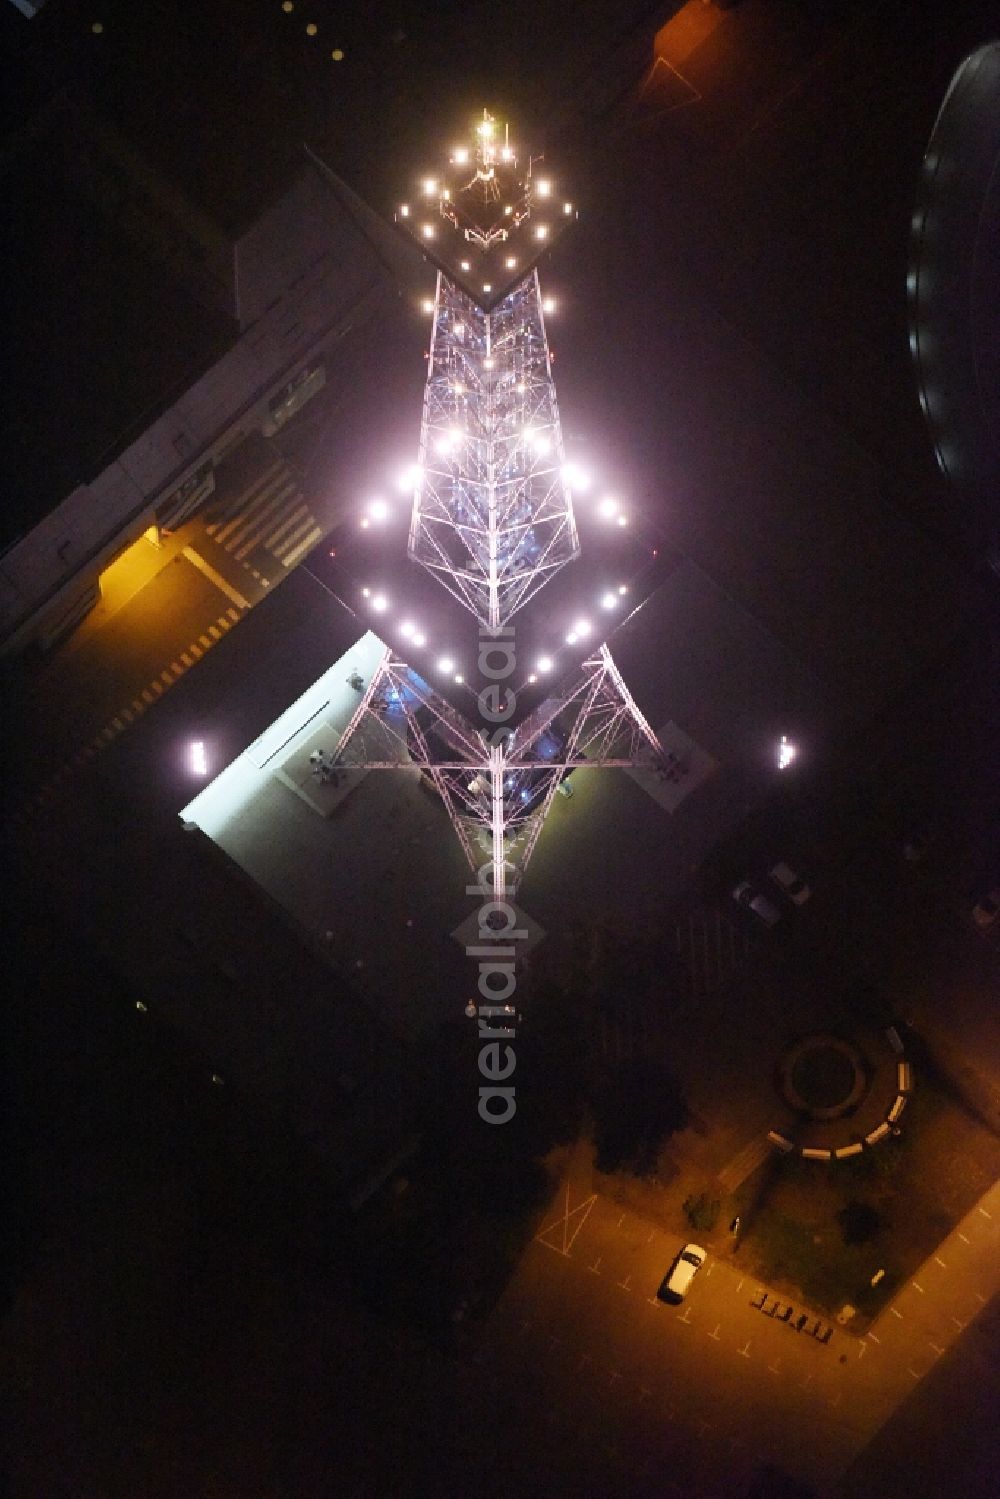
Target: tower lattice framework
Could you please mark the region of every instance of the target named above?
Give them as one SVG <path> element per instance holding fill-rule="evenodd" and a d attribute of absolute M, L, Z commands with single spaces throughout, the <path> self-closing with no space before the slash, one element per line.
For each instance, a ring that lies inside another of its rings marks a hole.
<path fill-rule="evenodd" d="M 432 573 L 488 629 L 502 628 L 552 576 L 580 553 L 571 494 L 564 478 L 565 459 L 537 270 L 530 271 L 491 312 L 485 311 L 442 271 L 438 273 L 408 554 Z"/>
<path fill-rule="evenodd" d="M 408 546 L 409 557 L 431 573 L 469 612 L 486 636 L 511 636 L 510 621 L 580 549 L 567 471 L 536 261 L 574 211 L 530 161 L 522 173 L 506 134 L 485 110 L 471 151 L 458 147 L 451 157 L 451 180 L 425 179 L 423 211 L 401 204 L 398 217 L 438 268 Z M 344 772 L 418 767 L 440 795 L 482 893 L 501 900 L 514 891 L 535 847 L 560 782 L 575 768 L 661 768 L 663 749 L 628 689 L 605 643 L 587 655 L 567 688 L 551 693 L 514 728 L 478 729 L 388 646 L 342 736 L 333 760 Z"/>

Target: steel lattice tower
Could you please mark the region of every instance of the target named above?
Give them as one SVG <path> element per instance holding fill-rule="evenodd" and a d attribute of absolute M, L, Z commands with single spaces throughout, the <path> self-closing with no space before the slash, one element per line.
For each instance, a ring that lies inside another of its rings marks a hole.
<path fill-rule="evenodd" d="M 564 480 L 565 459 L 536 269 L 532 270 L 488 313 L 441 271 L 438 275 L 408 554 L 429 570 L 489 629 L 501 628 L 555 572 L 577 556 L 579 548 L 570 492 Z"/>
<path fill-rule="evenodd" d="M 536 263 L 575 215 L 572 203 L 555 200 L 552 182 L 529 166 L 519 174 L 515 151 L 485 111 L 472 148 L 453 151 L 447 180 L 427 178 L 420 207 L 401 204 L 396 218 L 438 268 L 408 550 L 469 612 L 488 637 L 513 636 L 509 622 L 579 550 Z M 657 768 L 664 759 L 659 741 L 632 698 L 605 644 L 586 656 L 568 688 L 551 694 L 516 725 L 500 734 L 477 728 L 388 646 L 338 745 L 334 762 L 345 771 L 418 767 L 438 791 L 483 893 L 501 901 L 514 889 L 531 855 L 560 782 L 574 767 Z"/>

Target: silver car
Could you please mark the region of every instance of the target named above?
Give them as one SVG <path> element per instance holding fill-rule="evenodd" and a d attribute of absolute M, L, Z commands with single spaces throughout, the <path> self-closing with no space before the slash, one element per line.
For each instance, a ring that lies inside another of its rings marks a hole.
<path fill-rule="evenodd" d="M 733 890 L 733 898 L 737 904 L 750 910 L 768 926 L 772 926 L 780 920 L 781 914 L 779 909 L 758 889 L 748 881 L 744 881 Z"/>
<path fill-rule="evenodd" d="M 811 889 L 787 863 L 779 862 L 769 870 L 770 878 L 788 899 L 798 906 L 804 905 L 811 896 Z"/>

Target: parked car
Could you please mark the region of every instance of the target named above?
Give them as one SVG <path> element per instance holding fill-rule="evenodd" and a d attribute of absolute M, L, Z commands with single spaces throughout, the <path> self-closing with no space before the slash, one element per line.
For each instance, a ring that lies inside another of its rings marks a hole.
<path fill-rule="evenodd" d="M 1000 917 L 1000 887 L 996 887 L 980 899 L 972 909 L 972 918 L 975 925 L 984 930 L 991 928 Z"/>
<path fill-rule="evenodd" d="M 795 905 L 800 906 L 806 903 L 811 895 L 811 888 L 787 863 L 779 862 L 769 870 L 770 878 L 778 887 Z"/>
<path fill-rule="evenodd" d="M 781 912 L 761 891 L 748 881 L 744 881 L 733 890 L 733 898 L 737 904 L 750 910 L 768 926 L 772 926 L 780 920 Z"/>
<path fill-rule="evenodd" d="M 707 1251 L 698 1245 L 692 1243 L 686 1245 L 677 1257 L 658 1289 L 657 1295 L 659 1299 L 675 1303 L 681 1301 L 686 1295 L 697 1272 L 705 1262 Z"/>

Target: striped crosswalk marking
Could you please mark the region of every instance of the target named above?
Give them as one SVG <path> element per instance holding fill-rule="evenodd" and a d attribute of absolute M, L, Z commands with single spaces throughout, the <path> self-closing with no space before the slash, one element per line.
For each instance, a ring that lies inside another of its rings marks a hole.
<path fill-rule="evenodd" d="M 218 641 L 221 637 L 221 632 L 216 625 L 211 625 L 208 630 L 208 633 L 213 641 Z"/>
<path fill-rule="evenodd" d="M 154 701 L 154 695 L 150 689 L 146 687 L 143 691 L 141 695 L 144 702 L 148 705 Z"/>
<path fill-rule="evenodd" d="M 268 582 L 252 564 L 251 555 L 262 548 L 287 567 L 292 566 L 324 534 L 310 510 L 290 469 L 283 462 L 276 462 L 260 475 L 216 517 L 206 525 L 206 530 L 216 543 L 243 565 L 265 587 Z"/>
<path fill-rule="evenodd" d="M 190 668 L 193 663 L 192 655 L 187 651 L 182 653 L 180 658 L 185 667 Z"/>
<path fill-rule="evenodd" d="M 323 535 L 322 529 L 317 526 L 311 529 L 306 536 L 293 551 L 285 555 L 280 559 L 284 567 L 292 567 Z"/>

